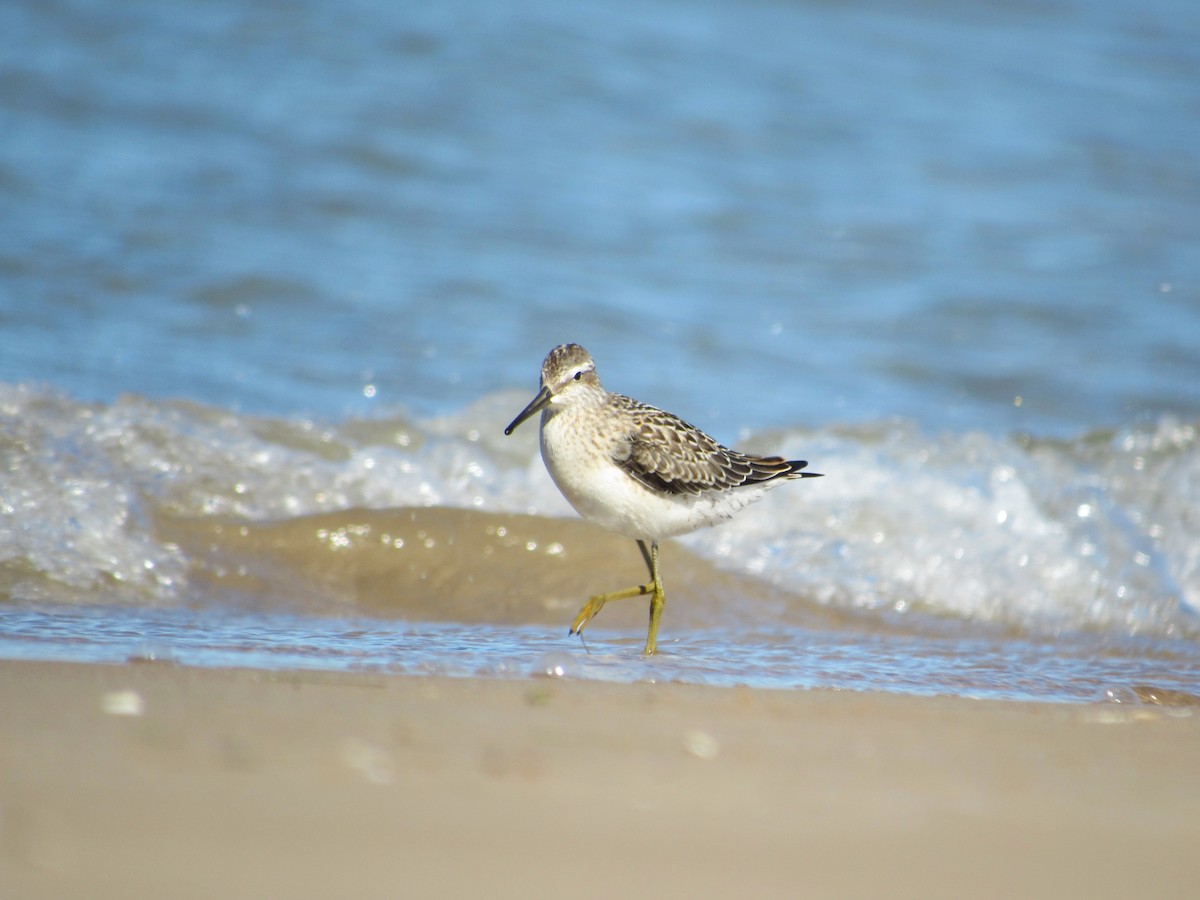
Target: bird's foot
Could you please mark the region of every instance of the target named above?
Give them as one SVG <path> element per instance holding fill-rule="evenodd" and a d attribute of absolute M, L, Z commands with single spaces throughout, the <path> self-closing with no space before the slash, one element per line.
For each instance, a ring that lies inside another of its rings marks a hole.
<path fill-rule="evenodd" d="M 593 596 L 583 606 L 573 621 L 569 631 L 570 635 L 581 634 L 589 622 L 597 615 L 607 602 L 614 600 L 640 596 L 653 593 L 655 589 L 654 582 L 621 590 Z M 648 646 L 648 652 L 653 652 Z"/>

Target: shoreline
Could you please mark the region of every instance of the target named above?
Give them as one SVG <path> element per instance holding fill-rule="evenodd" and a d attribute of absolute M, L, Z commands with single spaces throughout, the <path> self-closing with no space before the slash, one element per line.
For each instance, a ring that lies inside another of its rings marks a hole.
<path fill-rule="evenodd" d="M 1200 816 L 1200 708 L 1040 703 L 828 691 L 799 691 L 540 679 L 512 680 L 195 668 L 156 663 L 120 665 L 0 661 L 0 895 L 16 897 L 405 896 L 603 896 L 656 893 L 922 897 L 1184 896 L 1200 879 L 1194 841 Z"/>

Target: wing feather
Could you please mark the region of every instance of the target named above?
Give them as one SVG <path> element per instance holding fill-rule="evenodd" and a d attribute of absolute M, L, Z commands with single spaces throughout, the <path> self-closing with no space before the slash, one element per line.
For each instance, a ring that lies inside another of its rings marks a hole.
<path fill-rule="evenodd" d="M 801 461 L 790 461 L 778 456 L 762 457 L 735 452 L 672 414 L 619 395 L 611 397 L 624 406 L 622 418 L 630 422 L 630 428 L 613 453 L 614 459 L 630 476 L 649 489 L 663 493 L 695 495 L 714 490 L 726 490 L 795 475 L 808 463 Z"/>

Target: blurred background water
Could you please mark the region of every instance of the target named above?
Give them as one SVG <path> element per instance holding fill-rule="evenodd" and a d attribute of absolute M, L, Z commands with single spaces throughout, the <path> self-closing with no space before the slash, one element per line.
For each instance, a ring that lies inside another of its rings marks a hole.
<path fill-rule="evenodd" d="M 14 0 L 0 12 L 2 378 L 47 382 L 82 397 L 106 400 L 128 391 L 259 411 L 336 415 L 388 404 L 430 413 L 460 407 L 493 387 L 532 384 L 545 349 L 570 338 L 591 347 L 611 381 L 726 429 L 906 416 L 929 426 L 1069 433 L 1168 409 L 1194 415 L 1200 403 L 1200 8 L 1181 0 L 1065 2 L 1013 5 L 844 3 L 517 3 L 134 2 Z"/>
<path fill-rule="evenodd" d="M 995 5 L 790 2 L 482 3 L 11 0 L 0 8 L 0 439 L 1 586 L 13 604 L 92 593 L 122 602 L 129 569 L 171 558 L 149 521 L 161 510 L 280 518 L 342 507 L 435 504 L 568 514 L 547 488 L 529 440 L 508 449 L 486 443 L 531 394 L 545 350 L 567 339 L 586 344 L 608 386 L 673 410 L 725 440 L 781 444 L 832 477 L 758 521 L 690 539 L 697 552 L 828 604 L 893 609 L 924 605 L 959 617 L 1029 625 L 1028 609 L 1075 626 L 1190 633 L 1200 587 L 1198 420 L 1200 396 L 1200 6 L 1181 0 L 1097 0 Z M 335 444 L 344 457 L 298 452 L 301 432 Z M 81 522 L 106 545 L 108 557 L 79 551 Z M 362 435 L 364 420 L 403 440 Z M 171 599 L 197 602 L 178 576 Z M 763 530 L 784 521 L 777 544 Z"/>

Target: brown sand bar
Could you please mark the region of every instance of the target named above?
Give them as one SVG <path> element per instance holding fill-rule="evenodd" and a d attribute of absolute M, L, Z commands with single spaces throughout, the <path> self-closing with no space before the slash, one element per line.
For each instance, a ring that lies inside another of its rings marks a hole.
<path fill-rule="evenodd" d="M 150 663 L 124 667 L 2 661 L 0 668 L 0 898 L 805 896 L 810 897 L 1187 897 L 1200 886 L 1200 709 L 1194 706 L 1054 705 L 831 692 L 790 692 L 645 684 L 623 685 L 545 679 L 520 681 L 198 669 Z"/>

